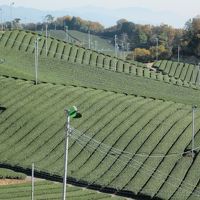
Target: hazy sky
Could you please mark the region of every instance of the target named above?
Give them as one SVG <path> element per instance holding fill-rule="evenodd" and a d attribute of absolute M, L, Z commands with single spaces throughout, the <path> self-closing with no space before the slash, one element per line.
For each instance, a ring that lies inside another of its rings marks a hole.
<path fill-rule="evenodd" d="M 11 5 L 12 2 L 15 2 L 14 6 L 17 7 L 36 8 L 45 11 L 54 11 L 58 10 L 67 11 L 71 15 L 79 16 L 85 19 L 93 20 L 97 20 L 107 26 L 113 25 L 115 19 L 115 21 L 121 18 L 125 18 L 136 23 L 149 23 L 153 24 L 166 23 L 176 27 L 183 27 L 186 21 L 191 18 L 195 17 L 196 15 L 200 15 L 200 0 L 0 0 L 0 5 Z M 82 8 L 87 6 L 94 7 L 102 7 L 99 9 L 84 9 Z M 126 8 L 130 8 L 128 13 L 125 11 L 129 10 Z M 138 9 L 130 9 L 134 7 Z M 92 16 L 90 12 L 94 12 Z M 76 9 L 77 6 L 80 9 Z M 119 11 L 115 9 L 120 9 Z"/>
<path fill-rule="evenodd" d="M 114 8 L 131 7 L 141 7 L 150 9 L 155 11 L 159 11 L 166 10 L 174 12 L 180 15 L 192 15 L 194 16 L 200 13 L 200 0 L 55 0 L 15 0 L 15 6 L 20 6 L 36 8 L 44 10 L 58 10 L 67 8 L 72 7 L 79 7 L 88 5 L 93 6 L 97 6 L 116 9 Z M 9 5 L 12 1 L 4 0 L 0 0 L 0 4 L 5 4 Z"/>

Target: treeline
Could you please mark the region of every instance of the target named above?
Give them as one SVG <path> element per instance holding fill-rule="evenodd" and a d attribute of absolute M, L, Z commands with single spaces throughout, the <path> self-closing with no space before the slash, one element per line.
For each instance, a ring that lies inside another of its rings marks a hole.
<path fill-rule="evenodd" d="M 104 26 L 99 23 L 100 22 L 95 22 L 87 20 L 81 19 L 83 18 L 73 16 L 73 17 L 66 15 L 68 16 L 64 16 L 56 18 L 55 19 L 52 15 L 48 15 L 46 16 L 45 17 L 44 22 L 36 23 L 37 24 L 31 23 L 25 24 L 24 23 L 23 28 L 30 30 L 40 30 L 45 29 L 46 24 L 48 24 L 48 29 L 53 30 L 53 29 L 60 30 L 67 30 L 65 29 L 73 30 L 77 30 L 83 32 L 87 32 L 90 30 L 93 34 L 100 32 L 104 30 Z"/>
<path fill-rule="evenodd" d="M 117 45 L 119 50 L 129 52 L 127 59 L 131 60 L 133 59 L 139 61 L 145 62 L 149 62 L 158 59 L 170 59 L 177 56 L 178 50 L 181 56 L 192 56 L 200 57 L 200 17 L 198 16 L 194 18 L 187 21 L 183 29 L 177 29 L 165 24 L 162 24 L 158 26 L 149 25 L 144 25 L 136 24 L 125 19 L 121 19 L 117 21 L 116 25 L 106 28 L 98 22 L 94 22 L 82 19 L 80 17 L 76 17 L 66 16 L 55 18 L 51 15 L 47 15 L 44 21 L 36 24 L 32 23 L 26 24 L 20 24 L 20 19 L 15 19 L 12 23 L 15 28 L 22 28 L 32 30 L 40 30 L 45 29 L 46 24 L 48 24 L 48 29 L 53 29 L 64 30 L 68 29 L 81 31 L 86 33 L 89 31 L 94 34 L 110 39 L 113 43 L 113 45 Z M 7 22 L 7 27 L 11 26 L 11 22 Z"/>
<path fill-rule="evenodd" d="M 132 52 L 127 56 L 127 59 L 134 59 L 139 61 L 148 62 L 156 59 L 156 57 L 159 59 L 167 59 L 177 52 L 178 45 L 180 44 L 180 40 L 184 34 L 184 29 L 176 29 L 170 26 L 165 24 L 161 24 L 160 26 L 146 25 L 135 24 L 124 19 L 120 19 L 115 26 L 106 29 L 100 34 L 103 36 L 107 36 L 114 37 L 116 34 L 118 37 L 118 42 L 119 48 L 123 50 L 127 49 Z"/>
<path fill-rule="evenodd" d="M 194 56 L 199 59 L 200 57 L 200 16 L 196 16 L 196 17 L 187 21 L 183 29 L 177 29 L 165 24 L 161 24 L 160 26 L 146 25 L 135 24 L 125 19 L 120 19 L 115 26 L 105 29 L 100 33 L 103 36 L 115 38 L 114 37 L 116 34 L 118 37 L 118 44 L 120 49 L 124 50 L 128 49 L 131 51 L 126 58 L 130 60 L 133 59 L 139 61 L 146 62 L 150 62 L 156 59 L 166 59 L 177 58 L 179 53 L 180 57 Z"/>

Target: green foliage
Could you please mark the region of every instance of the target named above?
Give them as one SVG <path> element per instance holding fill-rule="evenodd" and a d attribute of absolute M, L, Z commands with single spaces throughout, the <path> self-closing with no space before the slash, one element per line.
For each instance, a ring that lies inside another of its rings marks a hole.
<path fill-rule="evenodd" d="M 158 47 L 156 46 L 152 46 L 148 49 L 142 48 L 135 48 L 133 52 L 129 54 L 128 53 L 127 59 L 130 60 L 134 59 L 140 62 L 150 62 L 155 60 L 158 55 L 159 60 L 160 59 L 168 59 L 170 57 L 170 53 L 168 51 L 163 45 L 159 45 Z"/>
<path fill-rule="evenodd" d="M 142 48 L 136 48 L 132 54 L 134 55 L 131 55 L 135 57 L 133 58 L 137 60 L 137 61 L 144 62 L 148 62 L 151 58 L 151 54 L 149 50 Z M 130 54 L 129 57 L 131 56 Z"/>
<path fill-rule="evenodd" d="M 167 59 L 171 56 L 169 51 L 164 45 L 160 45 L 157 47 L 158 46 L 154 46 L 150 47 L 151 56 L 152 60 L 155 60 L 156 58 L 157 53 L 158 55 L 158 59 Z"/>
<path fill-rule="evenodd" d="M 196 55 L 198 58 L 200 55 L 200 45 L 199 41 L 200 35 L 199 36 L 200 26 L 200 20 L 199 16 L 197 16 L 192 19 L 188 20 L 185 27 L 186 31 L 185 31 L 183 39 L 181 43 L 181 48 L 184 53 L 191 55 Z"/>

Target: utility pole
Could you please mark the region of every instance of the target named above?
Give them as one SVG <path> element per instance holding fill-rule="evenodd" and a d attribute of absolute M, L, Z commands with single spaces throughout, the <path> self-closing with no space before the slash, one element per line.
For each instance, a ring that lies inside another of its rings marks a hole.
<path fill-rule="evenodd" d="M 37 86 L 38 82 L 38 63 L 39 49 L 39 44 L 38 46 L 40 38 L 37 38 L 35 41 L 35 83 Z"/>
<path fill-rule="evenodd" d="M 116 34 L 114 39 L 115 45 L 115 57 L 117 57 L 118 53 L 118 47 L 117 40 L 117 36 Z"/>
<path fill-rule="evenodd" d="M 128 56 L 129 49 L 129 45 L 131 44 L 127 43 L 126 46 L 127 55 L 125 56 Z"/>
<path fill-rule="evenodd" d="M 180 60 L 180 46 L 178 44 L 178 64 Z"/>
<path fill-rule="evenodd" d="M 199 74 L 198 72 L 198 77 L 199 87 L 200 85 L 200 63 L 198 63 L 198 70 Z"/>
<path fill-rule="evenodd" d="M 158 61 L 158 38 L 156 38 L 156 61 Z"/>
<path fill-rule="evenodd" d="M 98 51 L 98 41 L 95 40 L 94 45 L 94 50 L 97 51 Z"/>
<path fill-rule="evenodd" d="M 121 46 L 121 52 L 122 50 L 121 55 L 122 59 L 124 59 L 124 45 L 122 41 Z"/>
<path fill-rule="evenodd" d="M 1 7 L 0 9 L 0 13 L 1 13 L 0 17 L 1 21 L 0 20 L 1 25 L 1 29 L 3 32 L 3 11 Z"/>
<path fill-rule="evenodd" d="M 70 131 L 70 116 L 68 112 L 68 110 L 66 110 L 67 120 L 65 130 L 65 142 L 64 157 L 64 171 L 63 186 L 63 200 L 66 200 L 66 191 L 67 187 L 66 189 L 67 179 L 67 170 L 68 154 L 68 146 Z"/>
<path fill-rule="evenodd" d="M 31 178 L 32 186 L 32 196 L 31 200 L 34 200 L 34 163 L 32 163 L 32 174 Z"/>
<path fill-rule="evenodd" d="M 129 45 L 131 44 L 127 43 L 126 50 L 128 54 L 129 51 Z"/>
<path fill-rule="evenodd" d="M 69 33 L 68 26 L 65 26 L 66 32 L 66 41 L 69 42 Z"/>
<path fill-rule="evenodd" d="M 64 146 L 65 144 L 64 151 L 64 169 L 63 186 L 63 200 L 66 200 L 67 184 L 67 170 L 68 154 L 68 147 L 69 137 L 71 133 L 70 126 L 70 118 L 73 117 L 71 118 L 76 118 L 79 113 L 78 112 L 77 108 L 74 106 L 70 108 L 65 110 L 66 116 L 67 118 L 65 128 L 65 137 Z"/>
<path fill-rule="evenodd" d="M 127 41 L 128 35 L 124 33 L 121 35 L 123 36 L 122 41 L 122 45 L 123 55 L 124 61 L 126 56 L 125 53 L 126 48 L 127 44 Z"/>
<path fill-rule="evenodd" d="M 10 4 L 10 15 L 11 27 L 11 31 L 13 28 L 13 18 L 12 7 L 13 7 L 15 3 L 13 2 L 11 3 Z"/>
<path fill-rule="evenodd" d="M 90 29 L 88 32 L 88 48 L 91 49 L 91 38 Z"/>
<path fill-rule="evenodd" d="M 126 41 L 122 42 L 122 52 L 123 50 L 122 55 L 122 56 L 125 61 L 125 56 L 126 58 L 125 53 L 125 42 Z"/>
<path fill-rule="evenodd" d="M 46 57 L 48 54 L 48 24 L 46 22 L 46 35 L 45 33 L 46 37 L 45 43 L 46 51 Z"/>
<path fill-rule="evenodd" d="M 198 106 L 194 105 L 192 107 L 192 157 L 193 159 L 195 155 L 194 151 L 195 147 L 195 143 L 194 139 L 195 135 L 195 114 L 194 116 L 195 112 L 195 111 L 197 107 Z"/>

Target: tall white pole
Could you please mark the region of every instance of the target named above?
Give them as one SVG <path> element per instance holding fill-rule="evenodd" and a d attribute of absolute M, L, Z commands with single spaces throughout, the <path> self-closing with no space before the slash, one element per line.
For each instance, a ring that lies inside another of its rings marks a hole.
<path fill-rule="evenodd" d="M 70 117 L 68 113 L 68 111 L 66 111 L 67 116 L 67 120 L 65 130 L 65 144 L 64 159 L 64 170 L 63 185 L 63 200 L 66 200 L 67 184 L 66 186 L 67 182 L 67 170 L 68 154 L 68 145 L 70 130 Z"/>
<path fill-rule="evenodd" d="M 126 48 L 127 54 L 128 56 L 129 48 L 129 44 L 128 42 Z"/>
<path fill-rule="evenodd" d="M 11 27 L 11 31 L 13 28 L 13 18 L 12 7 L 13 7 L 15 3 L 13 1 L 10 5 L 10 15 Z"/>
<path fill-rule="evenodd" d="M 66 41 L 69 42 L 69 33 L 68 26 L 66 26 Z"/>
<path fill-rule="evenodd" d="M 118 51 L 117 53 L 118 49 L 117 39 L 117 35 L 116 34 L 114 39 L 115 45 L 115 55 L 117 58 Z"/>
<path fill-rule="evenodd" d="M 194 104 L 192 107 L 192 156 L 194 159 L 194 153 L 195 143 L 194 139 L 195 135 L 195 116 L 194 115 L 196 107 Z"/>
<path fill-rule="evenodd" d="M 46 35 L 45 33 L 46 37 L 45 43 L 46 49 L 46 57 L 48 53 L 48 40 L 47 42 L 48 38 L 48 24 L 46 22 Z"/>
<path fill-rule="evenodd" d="M 0 13 L 1 13 L 0 18 L 1 22 L 0 20 L 1 25 L 1 29 L 3 32 L 3 11 L 1 7 L 0 9 Z"/>
<path fill-rule="evenodd" d="M 37 86 L 38 82 L 38 59 L 39 51 L 39 47 L 38 42 L 39 44 L 39 39 L 38 37 L 35 41 L 35 83 Z"/>
<path fill-rule="evenodd" d="M 199 73 L 198 75 L 199 79 L 198 77 L 199 87 L 200 85 L 200 63 L 198 63 L 198 67 L 199 71 L 198 69 Z"/>
<path fill-rule="evenodd" d="M 88 32 L 88 46 L 90 50 L 91 48 L 91 40 L 90 29 Z"/>
<path fill-rule="evenodd" d="M 98 49 L 98 41 L 95 40 L 94 45 L 94 50 L 97 51 Z"/>
<path fill-rule="evenodd" d="M 34 200 L 34 163 L 32 163 L 32 175 L 31 179 L 32 185 L 32 196 L 31 200 Z"/>
<path fill-rule="evenodd" d="M 156 61 L 158 61 L 158 38 L 156 38 Z"/>
<path fill-rule="evenodd" d="M 178 64 L 180 60 L 180 46 L 178 44 Z"/>
<path fill-rule="evenodd" d="M 37 86 L 37 40 L 35 40 L 35 83 Z"/>

